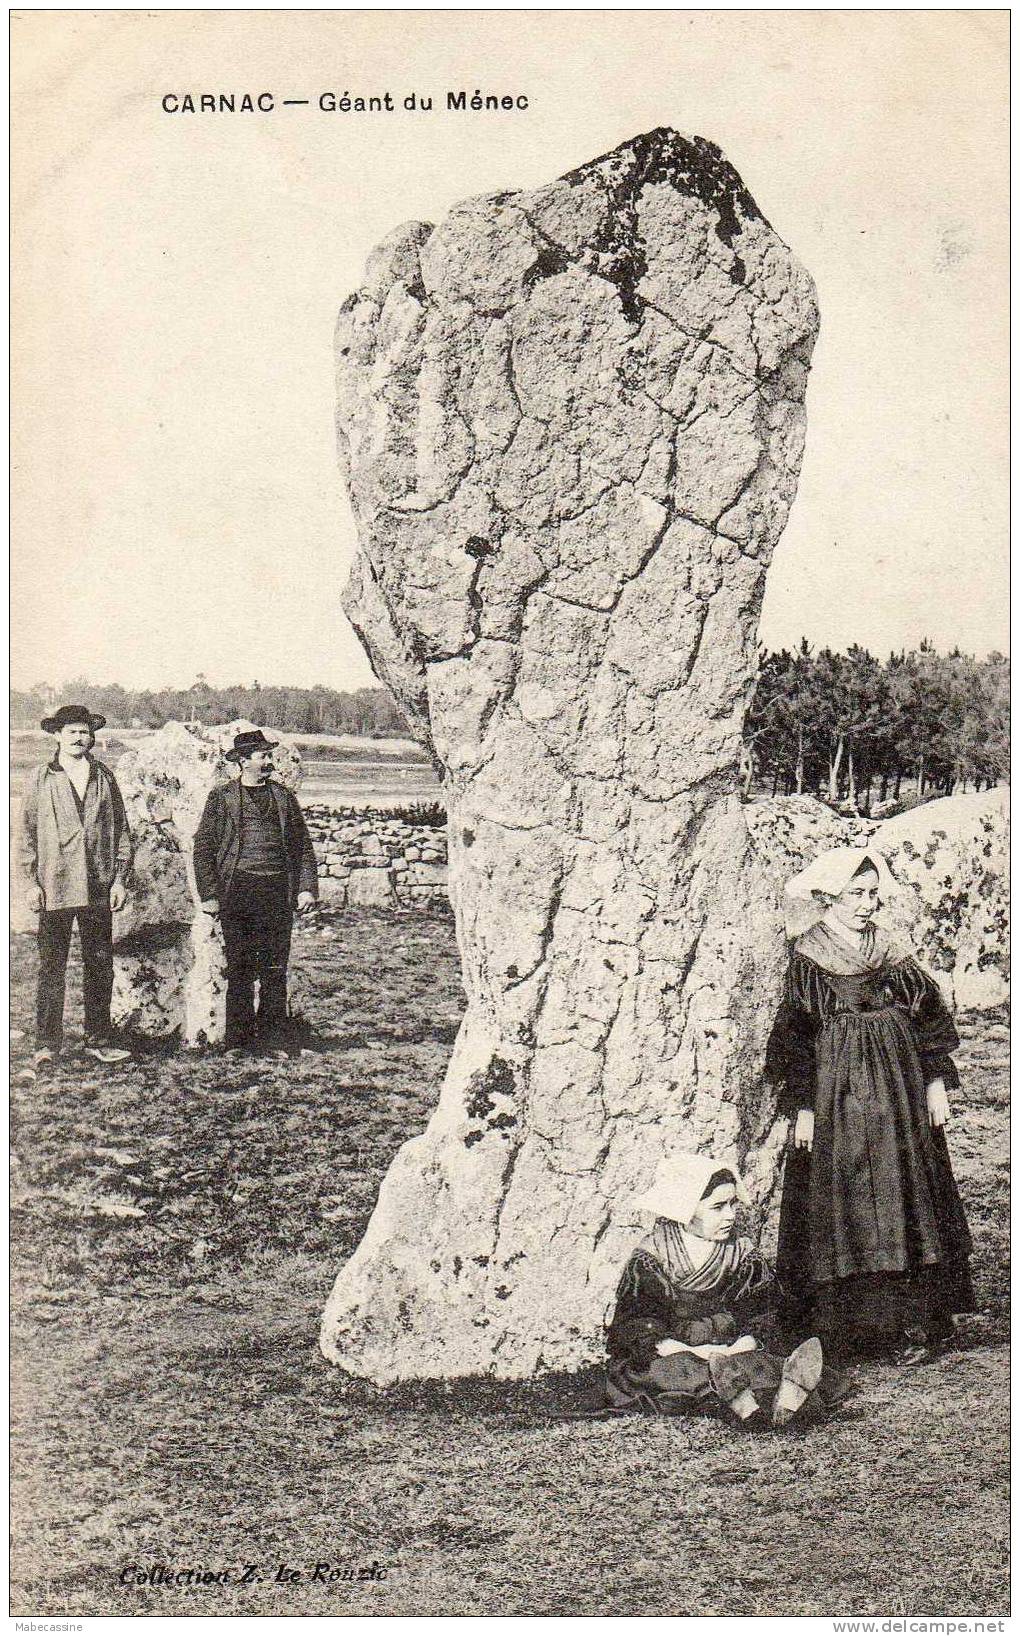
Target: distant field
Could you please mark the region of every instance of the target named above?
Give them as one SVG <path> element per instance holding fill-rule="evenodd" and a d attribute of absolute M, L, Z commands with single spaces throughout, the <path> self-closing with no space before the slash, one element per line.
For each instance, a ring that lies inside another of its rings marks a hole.
<path fill-rule="evenodd" d="M 295 745 L 303 756 L 303 774 L 299 798 L 306 805 L 322 801 L 366 807 L 397 805 L 436 798 L 441 784 L 425 753 L 410 739 L 372 739 L 345 735 L 279 734 L 280 738 Z M 53 739 L 39 731 L 13 731 L 10 736 L 11 796 L 20 795 L 27 771 L 52 753 Z M 124 751 L 149 734 L 150 729 L 114 728 L 99 733 L 96 752 L 114 768 Z"/>

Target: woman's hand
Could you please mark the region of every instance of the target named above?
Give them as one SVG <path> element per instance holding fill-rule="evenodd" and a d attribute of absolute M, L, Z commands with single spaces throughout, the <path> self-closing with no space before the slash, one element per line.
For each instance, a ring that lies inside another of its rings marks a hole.
<path fill-rule="evenodd" d="M 939 1078 L 932 1081 L 927 1087 L 926 1095 L 928 1116 L 930 1124 L 933 1129 L 940 1129 L 946 1125 L 949 1119 L 949 1105 L 947 1091 L 943 1080 Z"/>
<path fill-rule="evenodd" d="M 655 1350 L 658 1357 L 666 1357 L 685 1350 L 684 1346 L 676 1340 L 667 1338 L 657 1343 Z"/>
<path fill-rule="evenodd" d="M 814 1114 L 812 1110 L 801 1109 L 797 1115 L 794 1127 L 793 1138 L 794 1148 L 808 1152 L 812 1152 L 814 1129 Z"/>

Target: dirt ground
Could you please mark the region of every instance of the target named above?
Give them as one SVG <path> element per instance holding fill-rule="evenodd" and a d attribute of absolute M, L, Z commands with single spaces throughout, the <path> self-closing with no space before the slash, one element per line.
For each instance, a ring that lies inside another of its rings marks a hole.
<path fill-rule="evenodd" d="M 51 1082 L 17 1083 L 28 1057 L 36 953 L 30 936 L 13 940 L 13 1615 L 366 1614 L 716 1614 L 997 1616 L 1008 1612 L 1007 1041 L 1002 1017 L 963 1018 L 962 1091 L 950 1140 L 976 1243 L 975 1274 L 983 1311 L 960 1322 L 960 1348 L 921 1370 L 859 1367 L 852 1399 L 829 1425 L 798 1434 L 752 1438 L 720 1422 L 564 1419 L 592 1385 L 592 1374 L 509 1386 L 483 1380 L 373 1392 L 329 1367 L 317 1351 L 318 1319 L 333 1276 L 362 1233 L 391 1154 L 433 1108 L 463 1004 L 450 918 L 347 911 L 300 926 L 292 969 L 296 999 L 314 1036 L 314 1049 L 287 1065 L 158 1052 L 107 1071 L 69 1053 Z M 71 993 L 72 1034 L 81 1010 Z"/>

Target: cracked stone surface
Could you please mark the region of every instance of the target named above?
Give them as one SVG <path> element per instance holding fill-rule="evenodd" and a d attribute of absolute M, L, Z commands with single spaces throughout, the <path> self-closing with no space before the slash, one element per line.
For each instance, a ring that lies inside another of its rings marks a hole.
<path fill-rule="evenodd" d="M 339 443 L 360 543 L 344 604 L 374 664 L 443 768 L 449 812 L 450 881 L 468 1004 L 435 1117 L 393 1162 L 365 1239 L 337 1280 L 321 1331 L 326 1356 L 375 1380 L 492 1370 L 505 1376 L 579 1364 L 596 1354 L 605 1306 L 634 1227 L 625 1204 L 671 1146 L 747 1153 L 757 1197 L 767 1203 L 776 1173 L 771 1100 L 761 1090 L 762 996 L 778 970 L 775 915 L 760 910 L 772 891 L 735 792 L 742 720 L 753 679 L 764 574 L 795 494 L 804 441 L 804 394 L 818 319 L 812 283 L 713 144 L 658 129 L 540 189 L 466 201 L 439 224 L 402 225 L 370 255 L 363 287 L 344 304 L 336 331 Z"/>
<path fill-rule="evenodd" d="M 149 1036 L 165 1036 L 180 1030 L 181 1043 L 188 1047 L 219 1043 L 224 1038 L 226 967 L 220 923 L 198 911 L 192 859 L 193 839 L 210 789 L 237 774 L 224 756 L 238 733 L 254 728 L 251 722 L 240 720 L 221 726 L 207 727 L 171 721 L 123 754 L 116 769 L 135 843 L 132 889 L 126 910 L 115 918 L 115 981 L 112 1012 L 115 1023 Z M 274 777 L 294 789 L 300 778 L 300 755 L 283 741 L 274 752 Z"/>

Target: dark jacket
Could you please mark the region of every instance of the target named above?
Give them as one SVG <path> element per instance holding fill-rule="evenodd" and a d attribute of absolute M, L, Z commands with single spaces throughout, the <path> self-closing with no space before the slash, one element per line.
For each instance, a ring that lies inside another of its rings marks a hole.
<path fill-rule="evenodd" d="M 239 860 L 241 841 L 241 806 L 240 781 L 216 787 L 210 792 L 194 838 L 194 866 L 199 900 L 222 899 L 229 890 Z M 308 831 L 297 800 L 284 786 L 270 779 L 269 786 L 275 797 L 287 861 L 290 898 L 293 905 L 301 891 L 317 896 L 317 862 Z"/>
<path fill-rule="evenodd" d="M 690 1346 L 730 1342 L 747 1331 L 748 1320 L 764 1311 L 775 1302 L 778 1291 L 772 1267 L 758 1249 L 746 1238 L 734 1236 L 734 1264 L 707 1287 L 685 1290 L 674 1285 L 656 1257 L 642 1247 L 635 1251 L 626 1265 L 617 1290 L 616 1305 L 607 1336 L 607 1353 L 638 1369 L 647 1369 L 661 1340 L 672 1337 Z"/>

